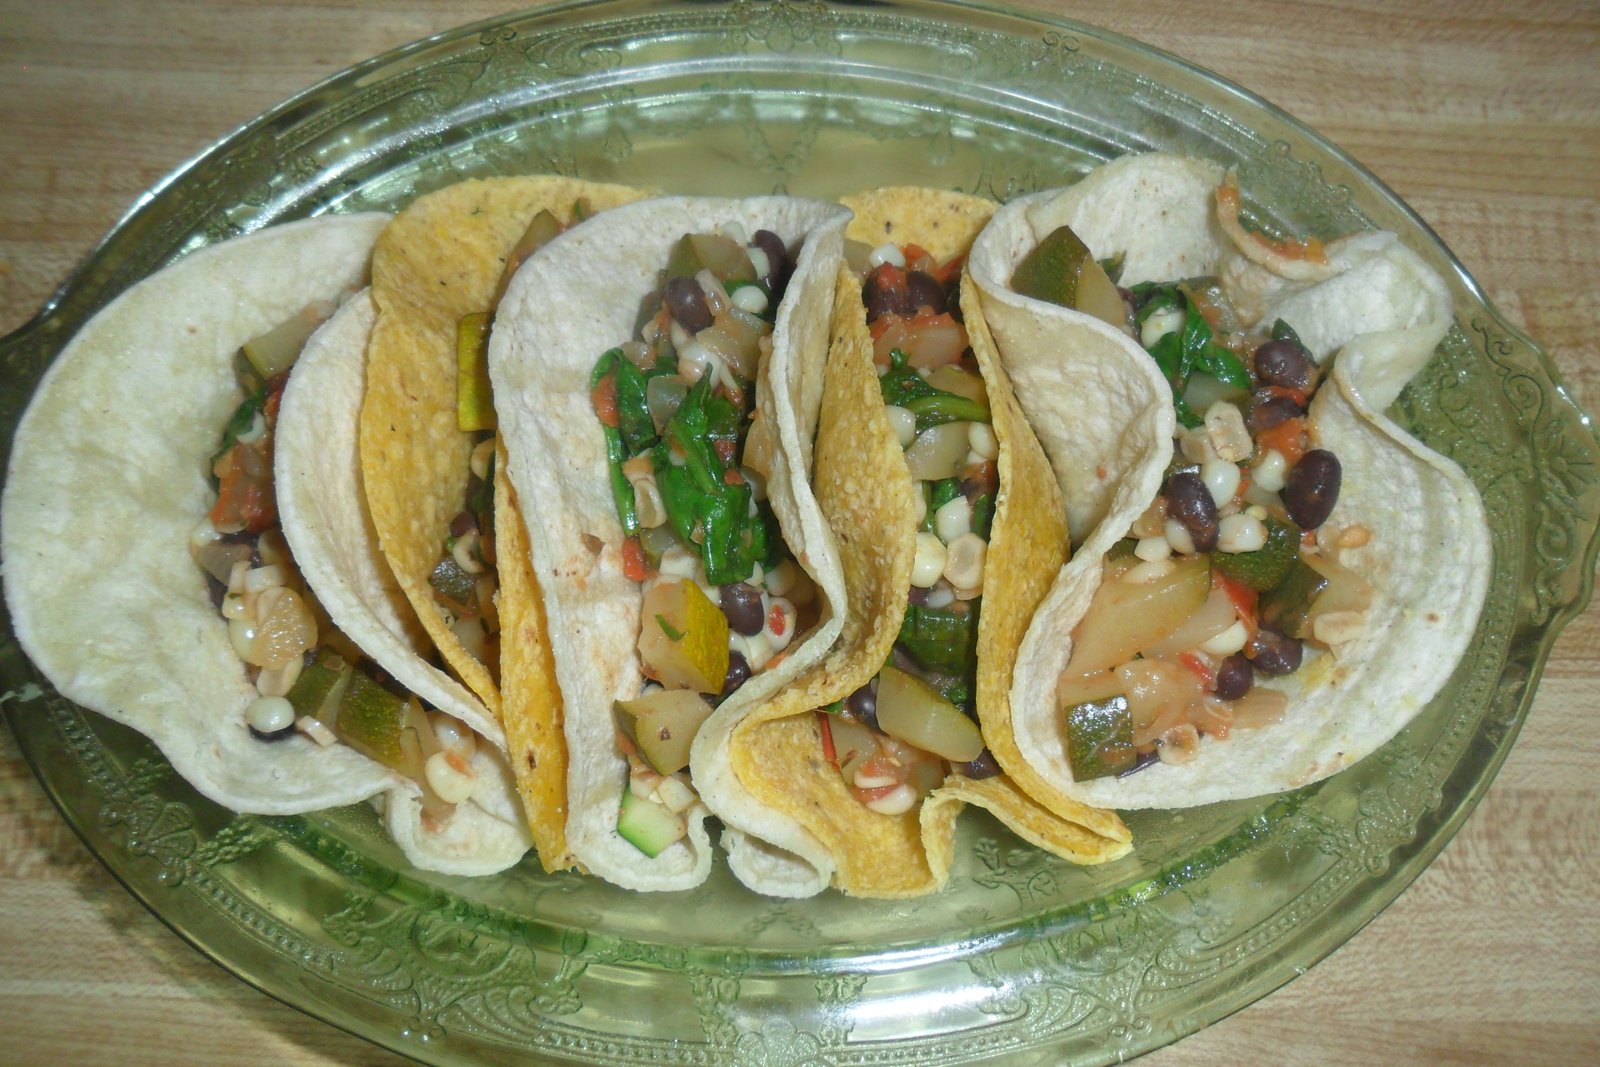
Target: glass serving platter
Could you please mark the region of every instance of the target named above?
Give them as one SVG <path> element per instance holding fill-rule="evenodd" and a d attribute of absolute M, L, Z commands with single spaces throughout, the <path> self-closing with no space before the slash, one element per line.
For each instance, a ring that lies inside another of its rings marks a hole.
<path fill-rule="evenodd" d="M 236 815 L 199 798 L 144 739 L 60 699 L 24 658 L 6 624 L 0 655 L 6 717 L 49 794 L 96 854 L 165 922 L 244 979 L 296 1007 L 406 1055 L 441 1064 L 580 1060 L 594 1063 L 937 1064 L 995 1056 L 1055 1063 L 1111 1063 L 1175 1040 L 1252 1002 L 1323 958 L 1396 897 L 1441 849 L 1487 788 L 1518 730 L 1554 636 L 1590 596 L 1600 513 L 1600 443 L 1539 350 L 1505 323 L 1426 225 L 1356 162 L 1282 112 L 1199 69 L 1118 36 L 1036 16 L 930 2 L 835 6 L 818 3 L 607 3 L 560 6 L 465 28 L 367 61 L 259 117 L 142 198 L 36 320 L 0 342 L 0 416 L 7 440 L 40 374 L 79 324 L 122 289 L 188 250 L 278 221 L 317 213 L 399 208 L 418 195 L 470 176 L 548 171 L 682 192 L 830 196 L 890 182 L 953 188 L 1001 199 L 1069 182 L 1092 165 L 1129 151 L 1164 148 L 1234 165 L 1258 219 L 1323 238 L 1370 226 L 1395 230 L 1449 280 L 1458 325 L 1399 405 L 1400 417 L 1430 446 L 1457 459 L 1484 493 L 1498 559 L 1479 633 L 1452 680 L 1422 716 L 1382 751 L 1330 780 L 1282 797 L 1127 817 L 1139 845 L 1133 857 L 1099 868 L 1075 868 L 1024 845 L 978 811 L 964 816 L 951 887 L 914 902 L 763 899 L 720 870 L 695 892 L 640 896 L 576 874 L 544 875 L 533 861 L 495 878 L 460 880 L 408 868 L 365 806 L 285 819 Z"/>

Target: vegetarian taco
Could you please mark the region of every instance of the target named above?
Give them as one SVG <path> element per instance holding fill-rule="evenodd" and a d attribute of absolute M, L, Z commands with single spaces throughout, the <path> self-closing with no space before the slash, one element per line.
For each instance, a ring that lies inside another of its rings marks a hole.
<path fill-rule="evenodd" d="M 1330 242 L 1275 238 L 1241 224 L 1241 191 L 1219 165 L 1175 156 L 1146 155 L 1109 163 L 1067 190 L 1022 199 L 1002 209 L 974 247 L 970 269 L 1018 394 L 1051 459 L 1080 545 L 1027 630 L 1012 691 L 1018 749 L 1042 777 L 1083 802 L 1123 808 L 1188 806 L 1291 789 L 1337 772 L 1384 744 L 1423 708 L 1449 677 L 1474 634 L 1492 563 L 1487 524 L 1477 492 L 1456 464 L 1421 445 L 1382 412 L 1439 345 L 1452 320 L 1444 281 L 1390 233 L 1361 233 Z"/>
<path fill-rule="evenodd" d="M 488 873 L 516 863 L 529 844 L 519 818 L 509 818 L 510 780 L 489 744 L 478 744 L 467 721 L 428 712 L 395 681 L 413 667 L 357 618 L 346 633 L 333 627 L 280 529 L 273 455 L 303 448 L 304 430 L 279 442 L 280 419 L 293 423 L 298 403 L 285 386 L 303 347 L 309 363 L 348 360 L 347 329 L 362 333 L 363 298 L 355 297 L 327 330 L 311 332 L 363 283 L 372 244 L 388 216 L 356 215 L 285 224 L 193 253 L 128 290 L 87 323 L 48 371 L 18 429 L 0 515 L 8 605 L 20 643 L 61 694 L 147 735 L 202 794 L 236 811 L 278 814 L 304 812 L 381 796 L 390 834 L 416 866 L 455 873 Z M 373 573 L 352 573 L 343 591 L 330 590 L 330 600 L 382 604 L 384 594 Z M 349 545 L 351 555 L 371 561 L 371 543 Z"/>
<path fill-rule="evenodd" d="M 485 358 L 499 298 L 523 259 L 588 214 L 639 198 L 643 193 L 624 187 L 545 175 L 463 181 L 413 201 L 384 231 L 374 248 L 372 298 L 377 311 L 366 350 L 365 389 L 358 397 L 360 468 L 376 541 L 427 642 L 436 646 L 447 670 L 471 691 L 460 695 L 478 709 L 507 749 L 542 866 L 550 872 L 575 865 L 566 842 L 566 750 L 562 735 L 562 703 L 551 660 L 543 606 L 528 563 L 525 530 L 497 452 L 496 415 Z"/>
<path fill-rule="evenodd" d="M 805 480 L 818 406 L 830 291 L 847 213 L 835 206 L 783 196 L 739 200 L 669 198 L 618 207 L 553 240 L 524 264 L 505 293 L 490 344 L 490 370 L 513 483 L 529 535 L 531 561 L 547 613 L 556 679 L 565 698 L 569 848 L 586 869 L 625 887 L 654 890 L 692 887 L 706 878 L 712 857 L 700 781 L 689 772 L 691 742 L 709 718 L 734 719 L 810 665 L 832 644 L 843 622 L 837 560 Z M 749 864 L 780 869 L 784 878 L 815 879 L 816 844 L 780 820 L 753 839 L 736 827 L 725 839 L 735 871 Z"/>
<path fill-rule="evenodd" d="M 1029 842 L 1080 862 L 1107 861 L 1128 851 L 1128 833 L 1114 814 L 1085 807 L 1048 788 L 1012 753 L 1006 685 L 1025 623 L 1066 554 L 1066 530 L 1048 465 L 1021 416 L 960 271 L 964 254 L 995 205 L 957 194 L 898 187 L 847 198 L 854 265 L 839 269 L 813 477 L 816 499 L 836 538 L 846 594 L 841 637 L 824 659 L 770 700 L 696 741 L 696 779 L 730 773 L 763 810 L 776 810 L 803 827 L 824 847 L 835 887 L 854 895 L 900 898 L 933 891 L 945 882 L 951 861 L 955 818 L 965 802 L 988 808 Z M 725 821 L 738 826 L 743 812 L 712 804 Z M 1004 608 L 981 613 L 985 597 Z"/>

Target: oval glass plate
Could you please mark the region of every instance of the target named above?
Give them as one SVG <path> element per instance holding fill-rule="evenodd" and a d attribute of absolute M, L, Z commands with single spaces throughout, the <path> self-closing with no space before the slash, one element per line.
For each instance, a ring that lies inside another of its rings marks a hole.
<path fill-rule="evenodd" d="M 5 688 L 34 698 L 6 703 L 6 716 L 45 787 L 95 853 L 162 919 L 241 977 L 291 1004 L 390 1048 L 438 1064 L 574 1059 L 603 1063 L 940 1063 L 1031 1051 L 1056 1064 L 1122 1060 L 1191 1032 L 1262 996 L 1325 956 L 1389 903 L 1441 849 L 1489 784 L 1520 724 L 1555 632 L 1589 597 L 1600 507 L 1599 446 L 1539 351 L 1501 321 L 1460 266 L 1417 217 L 1351 159 L 1279 111 L 1195 68 L 1116 36 L 1035 17 L 935 3 L 865 4 L 579 4 L 466 28 L 362 64 L 264 115 L 173 176 L 138 204 L 39 318 L 0 345 L 0 416 L 8 438 L 37 378 L 78 324 L 123 288 L 187 250 L 280 220 L 321 212 L 398 208 L 417 195 L 470 176 L 548 171 L 686 192 L 831 195 L 891 182 L 956 188 L 1001 199 L 1070 181 L 1091 165 L 1125 152 L 1155 148 L 1203 155 L 1235 166 L 1260 218 L 1328 238 L 1363 226 L 1394 229 L 1451 281 L 1459 325 L 1401 404 L 1401 416 L 1427 444 L 1457 459 L 1484 492 L 1498 560 L 1480 632 L 1450 684 L 1404 734 L 1356 768 L 1296 794 L 1175 813 L 1134 813 L 1135 856 L 1101 868 L 1074 868 L 1023 845 L 979 812 L 965 819 L 951 888 L 915 903 L 761 899 L 721 871 L 694 893 L 645 897 L 576 875 L 546 876 L 531 862 L 494 879 L 451 879 L 408 869 L 364 806 L 291 819 L 236 816 L 197 797 L 144 740 L 56 697 L 6 633 L 0 656 Z"/>

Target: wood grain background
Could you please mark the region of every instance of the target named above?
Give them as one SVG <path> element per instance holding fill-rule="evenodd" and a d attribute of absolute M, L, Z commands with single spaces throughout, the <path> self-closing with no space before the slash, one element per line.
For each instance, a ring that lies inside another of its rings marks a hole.
<path fill-rule="evenodd" d="M 1512 0 L 1416 3 L 1149 0 L 1136 6 L 1064 1 L 1020 4 L 1110 28 L 1180 55 L 1270 99 L 1349 150 L 1413 205 L 1455 251 L 1501 310 L 1548 350 L 1580 404 L 1600 404 L 1600 4 Z M 1460 835 L 1397 903 L 1310 973 L 1233 1017 L 1148 1058 L 1152 1065 L 1218 1063 L 1600 1063 L 1600 610 L 1590 608 L 1558 640 L 1530 718 L 1496 783 Z M 0 332 L 20 326 L 139 194 L 178 164 L 278 100 L 368 55 L 502 10 L 489 2 L 424 3 L 0 0 Z M 27 770 L 8 731 L 0 733 L 0 1059 L 11 1063 L 392 1064 L 400 1058 L 276 1003 L 197 954 L 130 898 L 67 829 Z"/>

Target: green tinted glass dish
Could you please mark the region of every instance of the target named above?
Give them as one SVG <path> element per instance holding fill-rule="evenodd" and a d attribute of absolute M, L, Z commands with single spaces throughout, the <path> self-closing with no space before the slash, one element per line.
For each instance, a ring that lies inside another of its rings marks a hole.
<path fill-rule="evenodd" d="M 190 249 L 277 221 L 316 213 L 399 208 L 417 195 L 470 176 L 548 171 L 682 192 L 831 194 L 907 182 L 1005 198 L 1070 181 L 1090 166 L 1128 151 L 1165 148 L 1234 165 L 1259 219 L 1327 238 L 1362 226 L 1394 229 L 1450 281 L 1459 323 L 1399 411 L 1422 440 L 1460 462 L 1484 493 L 1498 559 L 1481 627 L 1455 677 L 1421 717 L 1381 752 L 1329 781 L 1282 797 L 1127 818 L 1140 846 L 1130 859 L 1079 869 L 1024 846 L 979 812 L 964 819 L 951 888 L 914 903 L 760 899 L 721 871 L 694 893 L 646 897 L 575 875 L 546 876 L 531 862 L 498 877 L 468 881 L 410 870 L 363 806 L 292 819 L 236 816 L 197 797 L 142 738 L 61 700 L 25 661 L 7 627 L 0 649 L 6 716 L 45 787 L 93 850 L 158 916 L 246 980 L 306 1011 L 415 1058 L 443 1064 L 573 1059 L 603 1063 L 934 1063 L 1030 1052 L 1051 1063 L 1108 1063 L 1171 1041 L 1246 1005 L 1324 957 L 1391 901 L 1438 852 L 1488 786 L 1521 722 L 1555 633 L 1589 597 L 1600 503 L 1600 446 L 1540 352 L 1500 319 L 1459 264 L 1407 207 L 1348 157 L 1279 111 L 1199 70 L 1127 40 L 1063 22 L 933 2 L 835 7 L 814 2 L 675 4 L 618 2 L 562 7 L 467 28 L 364 63 L 264 115 L 167 180 L 122 221 L 40 318 L 0 344 L 0 418 L 10 434 L 34 384 L 71 332 L 118 291 Z"/>

